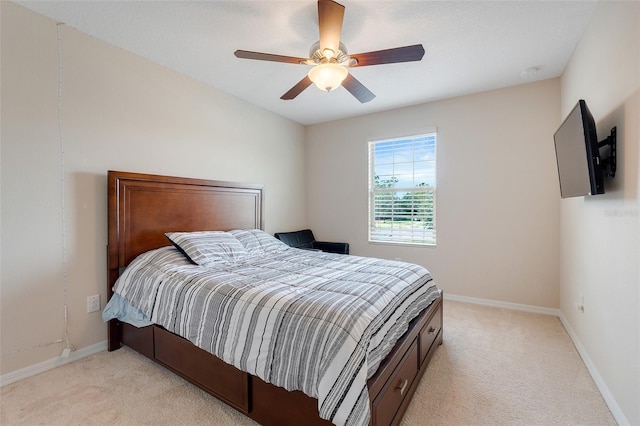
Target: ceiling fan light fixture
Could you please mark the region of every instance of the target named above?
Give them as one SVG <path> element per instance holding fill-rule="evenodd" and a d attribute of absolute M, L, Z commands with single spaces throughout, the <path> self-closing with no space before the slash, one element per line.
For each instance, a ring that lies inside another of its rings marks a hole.
<path fill-rule="evenodd" d="M 340 86 L 348 74 L 348 70 L 343 66 L 336 63 L 325 63 L 314 66 L 308 73 L 309 79 L 321 90 L 329 92 Z"/>
<path fill-rule="evenodd" d="M 318 0 L 318 14 L 319 40 L 311 46 L 308 58 L 297 57 L 242 50 L 237 50 L 233 53 L 239 58 L 296 64 L 308 65 L 312 67 L 306 76 L 279 98 L 283 100 L 292 100 L 314 83 L 321 91 L 331 91 L 342 85 L 345 89 L 359 101 L 363 104 L 374 99 L 375 95 L 353 76 L 349 74 L 348 68 L 385 64 L 419 61 L 424 57 L 425 50 L 422 44 L 418 44 L 360 53 L 350 57 L 344 44 L 340 41 L 344 17 L 345 7 L 333 0 Z"/>

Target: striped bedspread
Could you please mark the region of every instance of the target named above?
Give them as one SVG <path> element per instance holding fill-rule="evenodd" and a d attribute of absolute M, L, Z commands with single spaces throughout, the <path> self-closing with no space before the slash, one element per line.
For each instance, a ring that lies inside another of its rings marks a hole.
<path fill-rule="evenodd" d="M 370 417 L 369 397 L 366 382 L 407 329 L 408 323 L 440 295 L 428 271 L 421 266 L 400 262 L 287 248 L 260 255 L 251 255 L 232 262 L 221 262 L 213 267 L 203 267 L 191 264 L 175 247 L 165 247 L 141 255 L 127 268 L 113 289 L 156 323 L 242 370 L 289 390 L 299 390 L 318 399 L 320 416 L 338 425 L 366 425 Z"/>

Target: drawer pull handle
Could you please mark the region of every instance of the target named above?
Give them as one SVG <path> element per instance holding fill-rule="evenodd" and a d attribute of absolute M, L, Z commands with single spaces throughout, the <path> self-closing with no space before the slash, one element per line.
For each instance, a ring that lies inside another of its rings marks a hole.
<path fill-rule="evenodd" d="M 437 330 L 432 326 L 431 325 L 428 331 L 429 334 L 432 334 Z"/>
<path fill-rule="evenodd" d="M 399 390 L 401 395 L 404 395 L 404 393 L 408 384 L 408 379 L 405 379 L 401 381 L 401 382 L 396 388 L 396 390 Z"/>

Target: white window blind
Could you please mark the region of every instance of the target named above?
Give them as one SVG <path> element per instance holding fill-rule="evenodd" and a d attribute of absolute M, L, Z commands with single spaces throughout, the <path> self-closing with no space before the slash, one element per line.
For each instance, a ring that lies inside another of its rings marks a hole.
<path fill-rule="evenodd" d="M 436 132 L 409 137 L 369 142 L 369 241 L 432 245 L 436 245 Z"/>

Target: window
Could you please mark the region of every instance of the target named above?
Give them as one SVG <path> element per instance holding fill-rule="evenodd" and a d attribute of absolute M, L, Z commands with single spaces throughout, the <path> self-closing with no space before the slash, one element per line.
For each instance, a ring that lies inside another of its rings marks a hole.
<path fill-rule="evenodd" d="M 406 243 L 424 245 L 436 245 L 435 195 L 436 185 L 436 132 L 410 137 L 369 142 L 369 242 Z"/>

